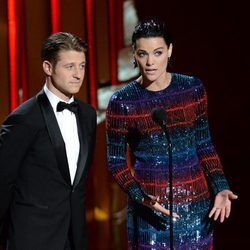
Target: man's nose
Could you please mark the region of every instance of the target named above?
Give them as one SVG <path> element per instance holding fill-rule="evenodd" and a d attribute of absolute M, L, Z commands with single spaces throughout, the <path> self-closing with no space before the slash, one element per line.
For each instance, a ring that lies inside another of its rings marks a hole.
<path fill-rule="evenodd" d="M 73 74 L 74 77 L 79 78 L 80 78 L 80 70 L 76 68 L 75 67 Z"/>

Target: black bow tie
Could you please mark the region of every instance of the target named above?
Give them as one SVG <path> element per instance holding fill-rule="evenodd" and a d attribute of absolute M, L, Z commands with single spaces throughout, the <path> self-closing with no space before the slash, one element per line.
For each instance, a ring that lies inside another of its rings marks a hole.
<path fill-rule="evenodd" d="M 75 101 L 68 104 L 69 103 L 61 102 L 62 101 L 58 102 L 57 107 L 57 111 L 60 112 L 64 110 L 65 109 L 67 109 L 72 112 L 77 113 L 78 109 L 78 103 L 76 102 Z"/>

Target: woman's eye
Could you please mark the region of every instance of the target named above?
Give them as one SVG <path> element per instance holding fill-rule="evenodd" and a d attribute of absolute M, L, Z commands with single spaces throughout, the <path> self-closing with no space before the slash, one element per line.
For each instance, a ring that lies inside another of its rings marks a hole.
<path fill-rule="evenodd" d="M 156 51 L 155 54 L 156 56 L 160 56 L 162 53 L 162 51 Z"/>
<path fill-rule="evenodd" d="M 140 52 L 139 51 L 138 56 L 141 57 L 145 56 L 145 53 L 144 52 Z"/>

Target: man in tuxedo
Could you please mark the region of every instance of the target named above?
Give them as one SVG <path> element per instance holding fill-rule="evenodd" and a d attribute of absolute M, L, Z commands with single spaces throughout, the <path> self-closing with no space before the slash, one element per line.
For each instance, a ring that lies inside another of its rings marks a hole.
<path fill-rule="evenodd" d="M 41 52 L 43 70 L 45 74 L 46 82 L 41 92 L 21 105 L 5 119 L 0 131 L 0 228 L 7 215 L 9 219 L 7 249 L 14 250 L 83 250 L 87 248 L 86 242 L 85 207 L 86 177 L 90 167 L 95 143 L 96 121 L 96 111 L 89 105 L 73 97 L 79 91 L 85 75 L 86 55 L 87 46 L 81 39 L 69 33 L 61 32 L 52 35 L 44 42 Z"/>

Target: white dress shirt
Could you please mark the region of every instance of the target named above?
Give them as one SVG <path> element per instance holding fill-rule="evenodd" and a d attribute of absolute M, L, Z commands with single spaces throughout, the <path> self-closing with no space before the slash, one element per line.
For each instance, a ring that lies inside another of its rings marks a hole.
<path fill-rule="evenodd" d="M 78 132 L 77 127 L 77 123 L 76 119 L 75 114 L 67 109 L 65 109 L 61 112 L 57 112 L 57 105 L 59 101 L 61 101 L 65 102 L 50 91 L 45 84 L 44 89 L 45 93 L 47 96 L 52 106 L 63 138 L 65 145 L 66 149 L 66 153 L 68 162 L 71 181 L 72 185 L 73 183 L 77 167 L 77 165 L 79 154 L 80 146 Z M 74 101 L 73 97 L 66 103 L 70 103 Z"/>

